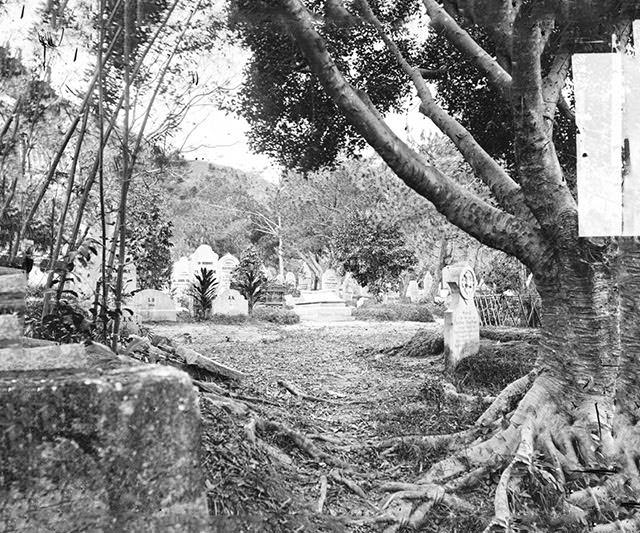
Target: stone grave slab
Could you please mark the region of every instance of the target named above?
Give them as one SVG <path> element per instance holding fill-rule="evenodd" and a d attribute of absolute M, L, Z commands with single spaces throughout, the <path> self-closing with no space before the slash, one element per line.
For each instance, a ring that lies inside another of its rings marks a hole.
<path fill-rule="evenodd" d="M 442 273 L 443 282 L 449 286 L 451 293 L 448 309 L 444 312 L 444 331 L 445 361 L 448 369 L 452 370 L 466 357 L 477 354 L 479 349 L 479 316 L 475 305 L 474 298 L 477 282 L 473 269 L 468 264 L 460 263 L 443 268 Z"/>
<path fill-rule="evenodd" d="M 142 321 L 171 321 L 175 322 L 177 319 L 177 307 L 175 303 L 169 295 L 161 291 L 150 289 L 145 289 L 135 294 L 132 299 L 131 307 L 135 314 L 139 316 Z"/>

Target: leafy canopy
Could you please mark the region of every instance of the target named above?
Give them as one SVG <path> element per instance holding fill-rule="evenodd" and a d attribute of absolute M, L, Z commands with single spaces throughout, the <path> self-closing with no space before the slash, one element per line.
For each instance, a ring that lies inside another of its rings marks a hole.
<path fill-rule="evenodd" d="M 414 252 L 406 246 L 405 238 L 398 225 L 388 220 L 382 220 L 368 213 L 356 212 L 349 218 L 337 232 L 336 238 L 337 248 L 337 257 L 345 271 L 350 272 L 358 283 L 369 288 L 370 292 L 377 295 L 390 290 L 397 290 L 400 274 L 418 263 Z"/>

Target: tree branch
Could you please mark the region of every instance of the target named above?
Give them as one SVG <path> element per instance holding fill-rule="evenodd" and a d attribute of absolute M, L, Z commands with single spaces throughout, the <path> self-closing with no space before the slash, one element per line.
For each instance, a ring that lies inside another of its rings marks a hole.
<path fill-rule="evenodd" d="M 511 77 L 500 65 L 497 60 L 491 57 L 466 31 L 462 29 L 443 7 L 434 0 L 422 0 L 430 20 L 430 25 L 438 32 L 442 34 L 463 54 L 473 60 L 477 68 L 486 75 L 488 79 L 500 93 L 505 102 L 510 102 Z"/>
<path fill-rule="evenodd" d="M 353 126 L 376 151 L 396 174 L 410 187 L 433 203 L 438 210 L 451 222 L 480 241 L 516 257 L 528 265 L 534 265 L 546 251 L 546 245 L 538 232 L 511 215 L 493 207 L 456 183 L 431 166 L 426 165 L 420 156 L 399 139 L 382 119 L 364 93 L 358 92 L 349 84 L 330 57 L 324 41 L 315 29 L 313 18 L 300 0 L 281 0 L 288 14 L 285 22 L 314 73 L 328 94 Z"/>
<path fill-rule="evenodd" d="M 577 206 L 564 179 L 553 143 L 548 134 L 548 128 L 545 122 L 546 105 L 544 100 L 540 58 L 542 53 L 543 43 L 540 26 L 541 19 L 536 17 L 535 10 L 531 8 L 523 8 L 514 22 L 513 51 L 514 57 L 512 93 L 515 130 L 515 143 L 518 161 L 519 182 L 523 189 L 527 203 L 538 220 L 545 234 L 555 236 L 561 221 L 571 224 L 577 224 Z M 559 79 L 546 92 L 552 94 L 561 92 Z M 559 64 L 555 66 L 561 73 L 564 67 Z"/>
<path fill-rule="evenodd" d="M 420 110 L 424 115 L 431 119 L 442 132 L 450 138 L 479 178 L 487 185 L 498 202 L 510 213 L 520 216 L 527 221 L 535 223 L 531 213 L 526 205 L 520 187 L 490 155 L 480 146 L 468 130 L 438 105 L 433 98 L 420 70 L 411 67 L 396 44 L 386 32 L 382 24 L 372 11 L 367 0 L 359 0 L 366 18 L 375 28 L 382 39 L 405 73 L 409 76 L 417 90 L 422 103 Z"/>
<path fill-rule="evenodd" d="M 562 89 L 564 88 L 567 77 L 569 73 L 571 62 L 569 53 L 558 53 L 555 57 L 550 69 L 544 80 L 542 87 L 543 100 L 545 105 L 545 115 L 548 120 L 553 120 L 560 100 L 562 96 Z"/>

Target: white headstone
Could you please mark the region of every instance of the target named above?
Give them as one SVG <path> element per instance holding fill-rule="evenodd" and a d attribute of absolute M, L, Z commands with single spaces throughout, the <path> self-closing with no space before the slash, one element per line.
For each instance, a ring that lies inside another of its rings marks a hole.
<path fill-rule="evenodd" d="M 337 292 L 340 284 L 339 279 L 336 273 L 333 269 L 328 269 L 323 273 L 322 278 L 322 290 L 329 290 Z"/>
<path fill-rule="evenodd" d="M 212 307 L 212 314 L 235 315 L 248 315 L 248 301 L 236 290 L 230 288 L 219 293 L 213 302 Z"/>
<path fill-rule="evenodd" d="M 423 280 L 423 290 L 425 295 L 429 294 L 432 288 L 433 282 L 433 277 L 431 273 L 427 272 L 424 277 Z"/>
<path fill-rule="evenodd" d="M 190 262 L 191 272 L 194 274 L 199 273 L 202 268 L 216 272 L 218 268 L 218 256 L 209 245 L 203 244 L 198 247 L 190 257 Z"/>
<path fill-rule="evenodd" d="M 181 257 L 181 259 L 173 264 L 171 278 L 171 289 L 174 294 L 183 296 L 187 295 L 193 279 L 193 275 L 190 260 L 186 257 Z"/>
<path fill-rule="evenodd" d="M 463 358 L 477 354 L 479 349 L 479 318 L 474 300 L 477 282 L 473 269 L 467 264 L 459 263 L 444 268 L 442 272 L 442 280 L 450 286 L 451 296 L 448 309 L 444 312 L 444 333 L 445 361 L 448 369 L 452 371 Z"/>
<path fill-rule="evenodd" d="M 131 307 L 135 314 L 139 316 L 142 321 L 176 321 L 177 308 L 175 303 L 169 295 L 161 291 L 150 289 L 145 289 L 135 294 L 132 299 Z"/>
<path fill-rule="evenodd" d="M 236 257 L 231 254 L 227 254 L 218 260 L 218 266 L 217 274 L 218 282 L 218 292 L 230 289 L 231 277 L 232 272 L 240 262 Z"/>
<path fill-rule="evenodd" d="M 405 296 L 413 303 L 418 302 L 420 298 L 421 294 L 418 284 L 417 280 L 411 280 L 408 285 L 406 291 Z"/>

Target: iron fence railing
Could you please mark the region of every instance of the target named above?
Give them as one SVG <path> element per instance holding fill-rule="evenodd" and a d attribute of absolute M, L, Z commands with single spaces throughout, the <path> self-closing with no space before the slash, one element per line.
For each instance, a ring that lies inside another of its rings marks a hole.
<path fill-rule="evenodd" d="M 482 326 L 498 326 L 531 327 L 535 328 L 540 327 L 541 307 L 541 302 L 539 296 L 525 294 L 507 295 L 485 294 L 476 294 L 475 301 Z"/>

